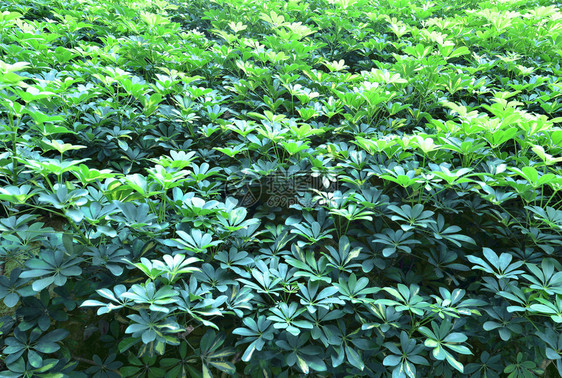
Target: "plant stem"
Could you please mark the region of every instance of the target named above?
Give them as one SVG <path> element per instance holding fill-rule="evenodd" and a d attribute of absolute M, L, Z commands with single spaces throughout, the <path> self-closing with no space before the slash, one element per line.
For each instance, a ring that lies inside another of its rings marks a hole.
<path fill-rule="evenodd" d="M 18 125 L 14 126 L 14 122 L 13 115 L 9 114 L 8 118 L 11 131 L 12 131 L 12 154 L 11 158 L 12 162 L 12 180 L 14 185 L 17 185 L 18 178 L 17 169 L 17 129 Z"/>

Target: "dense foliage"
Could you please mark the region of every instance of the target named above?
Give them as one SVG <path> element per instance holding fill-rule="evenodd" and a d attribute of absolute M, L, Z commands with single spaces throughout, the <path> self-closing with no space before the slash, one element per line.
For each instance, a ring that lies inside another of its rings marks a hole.
<path fill-rule="evenodd" d="M 320 377 L 555 376 L 562 371 L 562 127 L 562 17 L 561 4 L 546 0 L 309 0 L 192 0 L 188 1 L 72 0 L 1 0 L 0 9 L 0 298 L 3 302 L 0 332 L 0 377 L 139 377 L 214 376 L 289 377 L 308 374 Z"/>

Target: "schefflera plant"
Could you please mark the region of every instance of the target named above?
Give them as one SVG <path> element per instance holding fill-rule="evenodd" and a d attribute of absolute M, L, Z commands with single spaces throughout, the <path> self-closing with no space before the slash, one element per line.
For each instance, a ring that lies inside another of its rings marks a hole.
<path fill-rule="evenodd" d="M 182 276 L 201 270 L 191 265 L 201 260 L 195 257 L 187 258 L 181 254 L 162 256 L 162 260 L 149 260 L 143 257 L 139 263 L 130 263 L 143 272 L 148 278 L 146 282 L 132 285 L 128 290 L 124 285 L 117 285 L 112 289 L 97 289 L 97 294 L 110 302 L 105 303 L 97 300 L 86 300 L 81 306 L 93 306 L 100 307 L 97 311 L 98 315 L 123 308 L 130 308 L 139 312 L 136 314 L 127 315 L 132 322 L 124 332 L 133 336 L 122 341 L 127 350 L 140 340 L 144 344 L 151 345 L 152 351 L 161 355 L 165 353 L 165 345 L 180 345 L 175 335 L 186 330 L 180 326 L 176 320 L 182 317 L 181 306 L 177 304 L 181 294 L 174 285 Z M 183 317 L 190 312 L 185 311 Z M 187 323 L 184 318 L 182 323 Z"/>
<path fill-rule="evenodd" d="M 10 376 L 301 376 L 527 376 L 560 372 L 560 179 L 559 80 L 560 10 L 544 1 L 494 2 L 351 1 L 269 2 L 226 1 L 152 2 L 132 4 L 6 1 L 0 19 L 2 40 L 0 150 L 0 253 L 10 277 L 0 277 L 0 295 L 9 309 L 2 326 L 1 375 Z M 336 185 L 310 192 L 278 177 L 315 177 Z M 236 192 L 255 195 L 251 204 L 227 198 Z M 263 192 L 272 180 L 286 203 Z"/>

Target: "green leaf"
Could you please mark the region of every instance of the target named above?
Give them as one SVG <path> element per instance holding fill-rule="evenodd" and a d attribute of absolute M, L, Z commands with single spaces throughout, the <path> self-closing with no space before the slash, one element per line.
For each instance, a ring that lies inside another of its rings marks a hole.
<path fill-rule="evenodd" d="M 348 362 L 353 366 L 362 371 L 365 367 L 364 363 L 359 353 L 349 346 L 345 345 L 345 350 Z"/>
<path fill-rule="evenodd" d="M 134 345 L 138 343 L 140 339 L 132 337 L 130 337 L 123 339 L 119 344 L 118 346 L 120 354 L 126 351 Z"/>
<path fill-rule="evenodd" d="M 386 366 L 394 366 L 398 365 L 401 361 L 401 357 L 396 355 L 387 355 L 383 361 L 383 365 Z"/>
<path fill-rule="evenodd" d="M 209 361 L 208 364 L 220 370 L 229 374 L 233 374 L 237 371 L 236 370 L 234 366 L 231 362 L 221 361 Z"/>

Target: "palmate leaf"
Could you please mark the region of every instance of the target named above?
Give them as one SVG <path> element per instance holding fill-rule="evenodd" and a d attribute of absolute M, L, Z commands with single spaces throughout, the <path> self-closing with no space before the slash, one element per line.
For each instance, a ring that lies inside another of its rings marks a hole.
<path fill-rule="evenodd" d="M 172 304 L 176 303 L 176 297 L 179 293 L 169 285 L 165 285 L 157 290 L 154 282 L 149 282 L 144 285 L 135 284 L 126 292 L 120 295 L 124 298 L 130 299 L 138 304 L 149 304 L 149 308 L 151 311 L 168 313 L 176 308 Z"/>
<path fill-rule="evenodd" d="M 129 376 L 142 377 L 280 376 L 453 377 L 537 376 L 546 364 L 544 376 L 555 376 L 554 365 L 562 372 L 559 293 L 560 222 L 562 131 L 560 127 L 560 6 L 548 1 L 492 1 L 475 8 L 475 0 L 425 2 L 402 0 L 376 2 L 367 0 L 267 1 L 257 4 L 243 0 L 118 2 L 7 1 L 10 11 L 0 12 L 2 60 L 0 67 L 0 259 L 0 295 L 16 314 L 0 318 L 1 377 Z M 294 171 L 311 178 L 289 205 L 272 206 L 293 193 L 262 193 L 252 206 L 246 200 L 238 210 L 226 198 L 244 188 L 258 189 L 261 177 Z M 67 256 L 83 258 L 80 275 L 70 275 L 62 286 L 47 285 L 37 297 L 32 281 L 51 280 L 55 273 L 29 263 L 60 248 Z M 11 340 L 25 332 L 28 344 L 36 326 L 48 333 L 56 327 L 72 327 L 85 344 L 76 349 L 76 336 L 35 348 Z M 40 225 L 74 230 L 73 249 L 47 236 L 57 232 Z M 462 355 L 454 347 L 468 347 L 461 334 L 478 339 L 479 356 Z M 447 335 L 438 335 L 430 321 L 455 323 Z M 22 270 L 39 276 L 20 278 L 16 267 L 21 259 Z M 273 314 L 284 303 L 297 314 Z M 183 332 L 162 326 L 175 321 Z M 419 331 L 425 325 L 434 340 Z M 481 249 L 491 247 L 497 260 Z M 460 374 L 455 361 L 467 365 Z M 251 217 L 263 222 L 248 224 Z"/>
<path fill-rule="evenodd" d="M 75 169 L 74 167 L 79 165 L 84 162 L 90 160 L 89 158 L 86 158 L 78 160 L 65 160 L 61 162 L 60 159 L 46 159 L 42 161 L 35 160 L 31 159 L 23 160 L 25 159 L 18 158 L 22 163 L 36 173 L 41 175 L 45 177 L 51 174 L 59 176 L 67 172 L 72 171 Z"/>
<path fill-rule="evenodd" d="M 108 245 L 103 245 L 98 248 L 93 247 L 84 253 L 84 255 L 92 257 L 92 265 L 106 267 L 114 276 L 119 276 L 123 273 L 125 262 L 126 261 L 123 257 L 130 256 L 130 252 L 122 248 L 117 244 L 106 244 Z"/>
<path fill-rule="evenodd" d="M 406 172 L 403 167 L 398 165 L 393 170 L 385 169 L 389 173 L 387 174 L 380 175 L 381 178 L 390 181 L 394 182 L 403 187 L 411 187 L 416 189 L 420 186 L 422 181 L 422 177 L 414 171 L 410 170 Z"/>
<path fill-rule="evenodd" d="M 214 241 L 212 237 L 213 235 L 209 233 L 204 233 L 198 229 L 192 229 L 190 234 L 180 230 L 176 231 L 177 235 L 180 237 L 172 240 L 168 239 L 161 241 L 166 245 L 175 247 L 176 246 L 184 249 L 190 251 L 199 253 L 204 252 L 209 248 L 219 245 L 222 241 L 215 240 Z"/>
<path fill-rule="evenodd" d="M 140 174 L 131 174 L 133 175 L 128 175 L 124 177 L 125 185 L 133 189 L 139 193 L 144 197 L 148 197 L 162 193 L 157 183 L 153 182 L 149 182 L 146 177 Z"/>
<path fill-rule="evenodd" d="M 58 152 L 62 154 L 65 152 L 72 150 L 76 150 L 86 148 L 86 146 L 68 144 L 63 142 L 59 140 L 51 140 L 43 139 L 43 143 L 58 151 Z"/>
<path fill-rule="evenodd" d="M 484 376 L 484 374 L 489 377 L 500 377 L 499 372 L 503 366 L 501 362 L 501 356 L 497 355 L 491 356 L 489 352 L 485 351 L 480 355 L 480 361 L 473 363 L 468 364 L 465 368 L 465 374 L 473 374 L 473 376 Z"/>
<path fill-rule="evenodd" d="M 203 261 L 197 258 L 191 257 L 186 259 L 184 255 L 180 254 L 176 254 L 173 256 L 169 255 L 165 255 L 162 257 L 164 261 L 156 260 L 152 260 L 156 265 L 161 268 L 164 273 L 164 277 L 171 283 L 175 282 L 179 277 L 179 276 L 187 273 L 191 273 L 200 271 L 200 268 L 189 266 L 196 262 Z"/>
<path fill-rule="evenodd" d="M 298 295 L 301 299 L 300 304 L 307 306 L 308 312 L 314 313 L 317 307 L 321 307 L 329 309 L 335 304 L 345 304 L 342 300 L 333 295 L 339 291 L 337 287 L 333 286 L 325 288 L 319 291 L 319 283 L 316 281 L 310 281 L 307 286 L 299 283 L 300 293 Z"/>
<path fill-rule="evenodd" d="M 548 300 L 544 298 L 537 298 L 535 301 L 540 303 L 535 303 L 530 306 L 530 310 L 535 313 L 544 314 L 542 315 L 548 316 L 556 323 L 562 323 L 562 295 L 556 295 L 554 302 Z"/>
<path fill-rule="evenodd" d="M 433 236 L 438 240 L 442 240 L 444 239 L 454 244 L 458 247 L 462 246 L 461 242 L 464 242 L 472 244 L 477 244 L 471 237 L 461 234 L 456 233 L 462 230 L 461 228 L 455 225 L 450 226 L 446 227 L 444 218 L 442 214 L 439 214 L 437 218 L 437 223 L 428 223 L 428 228 L 433 232 Z"/>
<path fill-rule="evenodd" d="M 286 303 L 282 303 L 277 307 L 269 309 L 271 314 L 267 319 L 272 321 L 274 329 L 283 329 L 295 336 L 299 335 L 302 329 L 313 329 L 313 324 L 306 320 L 297 320 L 297 317 L 307 309 L 300 307 L 299 309 L 298 303 L 293 302 L 288 305 Z"/>
<path fill-rule="evenodd" d="M 381 288 L 395 298 L 394 300 L 382 299 L 376 299 L 373 303 L 385 305 L 394 306 L 395 310 L 399 312 L 407 310 L 421 317 L 424 314 L 425 310 L 429 308 L 429 303 L 425 302 L 422 296 L 418 295 L 420 289 L 418 285 L 413 284 L 409 287 L 403 284 L 398 284 L 396 289 L 391 287 L 387 287 Z"/>
<path fill-rule="evenodd" d="M 525 263 L 523 261 L 519 261 L 512 263 L 511 262 L 514 256 L 509 253 L 503 253 L 499 256 L 492 250 L 488 248 L 483 248 L 483 253 L 488 262 L 485 261 L 479 257 L 475 256 L 467 256 L 468 260 L 476 265 L 472 268 L 481 270 L 494 275 L 499 279 L 505 278 L 518 279 L 518 275 L 525 272 L 522 270 L 516 269 L 520 267 Z"/>
<path fill-rule="evenodd" d="M 132 314 L 127 316 L 132 322 L 124 332 L 132 335 L 132 337 L 139 339 L 145 344 L 155 342 L 154 347 L 157 353 L 164 354 L 166 344 L 175 345 L 179 345 L 179 341 L 174 335 L 180 332 L 184 331 L 173 318 L 162 312 L 148 312 L 143 309 L 137 314 Z"/>
<path fill-rule="evenodd" d="M 511 373 L 507 376 L 510 378 L 515 377 L 530 377 L 538 375 L 542 375 L 543 371 L 537 368 L 537 364 L 530 360 L 525 360 L 524 356 L 522 352 L 518 352 L 517 354 L 515 363 L 506 366 L 503 372 L 506 373 Z"/>
<path fill-rule="evenodd" d="M 222 147 L 214 147 L 214 149 L 232 158 L 241 153 L 243 153 L 249 149 L 247 148 L 246 148 L 242 145 L 234 145 L 236 146 Z"/>
<path fill-rule="evenodd" d="M 525 209 L 529 210 L 533 213 L 535 218 L 543 222 L 550 227 L 556 230 L 562 230 L 562 211 L 549 206 L 547 206 L 544 208 L 537 206 L 525 206 Z"/>
<path fill-rule="evenodd" d="M 533 145 L 532 150 L 534 152 L 541 158 L 546 165 L 552 165 L 557 163 L 562 162 L 562 157 L 556 157 L 556 158 L 549 154 L 545 152 L 545 150 L 542 146 L 538 145 Z"/>
<path fill-rule="evenodd" d="M 416 227 L 427 228 L 429 224 L 436 222 L 433 218 L 434 212 L 429 210 L 424 210 L 424 206 L 421 204 L 417 204 L 413 206 L 407 205 L 403 205 L 400 207 L 393 205 L 389 205 L 388 208 L 395 214 L 390 216 L 391 220 L 399 222 L 401 227 L 404 231 L 409 231 L 416 228 Z"/>
<path fill-rule="evenodd" d="M 10 365 L 20 359 L 25 354 L 24 359 L 33 367 L 37 369 L 43 367 L 43 355 L 53 353 L 60 349 L 59 342 L 65 338 L 70 333 L 66 330 L 62 329 L 57 329 L 43 335 L 39 328 L 35 328 L 28 334 L 16 328 L 13 337 L 7 338 L 5 342 L 6 346 L 3 351 L 7 356 L 5 360 L 6 364 Z"/>
<path fill-rule="evenodd" d="M 411 246 L 422 243 L 420 241 L 411 237 L 415 234 L 412 232 L 404 232 L 402 229 L 395 231 L 389 228 L 385 229 L 383 234 L 380 233 L 373 235 L 377 238 L 372 241 L 383 244 L 386 246 L 382 251 L 383 257 L 389 257 L 399 251 L 407 253 L 411 253 Z"/>
<path fill-rule="evenodd" d="M 235 354 L 235 350 L 231 348 L 218 349 L 224 344 L 225 338 L 224 334 L 218 334 L 218 336 L 214 330 L 208 330 L 202 338 L 201 337 L 199 354 L 204 366 L 216 368 L 231 375 L 235 373 L 235 368 L 232 362 L 228 361 L 225 361 L 226 358 Z"/>
<path fill-rule="evenodd" d="M 339 299 L 351 301 L 351 303 L 361 303 L 372 302 L 374 301 L 366 296 L 378 292 L 382 289 L 378 287 L 368 287 L 369 281 L 368 277 L 362 277 L 358 279 L 353 272 L 346 280 L 343 275 L 339 277 L 339 282 L 332 284 L 339 289 L 340 295 Z"/>
<path fill-rule="evenodd" d="M 293 257 L 289 256 L 285 256 L 285 260 L 289 265 L 299 269 L 294 275 L 297 277 L 305 277 L 312 282 L 321 281 L 328 283 L 332 283 L 332 279 L 329 274 L 334 268 L 328 266 L 328 259 L 323 254 L 317 261 L 313 251 L 308 250 L 306 252 L 297 245 L 295 243 L 292 247 L 292 253 Z"/>
<path fill-rule="evenodd" d="M 495 189 L 487 184 L 483 182 L 477 182 L 478 184 L 486 194 L 481 194 L 482 198 L 488 200 L 492 203 L 496 205 L 500 205 L 505 202 L 509 200 L 517 197 L 517 193 L 511 190 L 507 191 L 499 188 Z"/>
<path fill-rule="evenodd" d="M 31 286 L 28 286 L 29 279 L 20 278 L 21 270 L 20 268 L 14 268 L 10 273 L 9 278 L 4 275 L 0 276 L 0 299 L 3 299 L 3 303 L 9 308 L 16 306 L 20 299 L 20 296 L 30 296 L 35 294 L 35 293 Z"/>
<path fill-rule="evenodd" d="M 256 268 L 252 269 L 251 274 L 257 283 L 242 278 L 238 278 L 237 280 L 247 286 L 255 290 L 259 293 L 267 294 L 270 295 L 279 296 L 279 294 L 283 289 L 280 284 L 282 280 L 280 277 L 275 277 L 272 271 L 262 262 L 258 262 Z"/>
<path fill-rule="evenodd" d="M 441 146 L 436 144 L 435 143 L 434 139 L 429 137 L 424 138 L 424 136 L 419 135 L 415 135 L 417 136 L 411 141 L 410 145 L 412 145 L 422 150 L 422 152 L 426 155 L 431 152 L 436 150 L 440 150 Z"/>
<path fill-rule="evenodd" d="M 497 330 L 502 340 L 506 341 L 511 339 L 513 334 L 514 335 L 520 334 L 522 330 L 522 319 L 518 317 L 514 317 L 507 309 L 507 307 L 501 306 L 485 310 L 491 318 L 482 324 L 482 326 L 485 331 Z"/>
<path fill-rule="evenodd" d="M 562 369 L 562 334 L 555 332 L 553 329 L 549 328 L 542 332 L 537 332 L 537 336 L 546 343 L 545 353 L 547 358 L 556 361 L 557 368 L 559 375 Z"/>
<path fill-rule="evenodd" d="M 219 175 L 222 170 L 220 167 L 216 167 L 210 168 L 210 165 L 207 163 L 203 163 L 200 165 L 191 164 L 192 171 L 190 174 L 197 182 L 201 182 L 209 177 Z"/>
<path fill-rule="evenodd" d="M 249 279 L 250 275 L 244 268 L 253 264 L 253 260 L 246 251 L 241 251 L 234 247 L 233 247 L 228 251 L 222 251 L 218 253 L 215 257 L 217 261 L 221 263 L 220 265 L 222 269 L 228 269 L 233 271 L 240 276 Z"/>
<path fill-rule="evenodd" d="M 147 276 L 152 280 L 154 280 L 158 277 L 164 273 L 162 269 L 153 262 L 152 262 L 146 258 L 142 257 L 141 258 L 139 263 L 133 263 L 127 260 L 126 260 L 129 264 L 133 265 L 139 269 Z"/>
<path fill-rule="evenodd" d="M 247 213 L 247 209 L 239 207 L 228 212 L 228 214 L 219 213 L 217 219 L 220 224 L 229 232 L 232 232 L 243 229 L 255 224 L 259 223 L 258 219 L 253 218 L 245 220 Z"/>
<path fill-rule="evenodd" d="M 111 302 L 107 303 L 92 299 L 86 300 L 81 304 L 81 307 L 90 307 L 88 306 L 100 307 L 97 312 L 98 316 L 109 312 L 115 310 L 132 305 L 133 301 L 122 296 L 128 289 L 123 285 L 119 284 L 114 287 L 113 291 L 107 288 L 99 289 L 95 291 L 102 297 L 110 301 Z"/>
<path fill-rule="evenodd" d="M 152 280 L 155 280 L 162 275 L 169 283 L 172 283 L 179 279 L 179 275 L 201 271 L 199 268 L 190 266 L 192 264 L 201 260 L 195 257 L 187 258 L 187 260 L 183 254 L 177 254 L 173 256 L 169 255 L 162 256 L 163 261 L 159 260 L 153 260 L 151 261 L 141 256 L 141 262 L 137 263 L 133 263 L 127 260 L 124 260 L 138 268 Z"/>
<path fill-rule="evenodd" d="M 0 188 L 0 200 L 4 201 L 8 201 L 15 204 L 23 204 L 37 193 L 37 190 L 32 190 L 32 187 L 29 185 L 13 186 L 5 186 Z"/>
<path fill-rule="evenodd" d="M 436 312 L 443 320 L 447 316 L 457 318 L 461 315 L 469 315 L 473 314 L 480 315 L 480 312 L 473 307 L 483 306 L 487 304 L 487 302 L 481 300 L 469 298 L 469 299 L 462 300 L 466 293 L 466 291 L 462 289 L 455 289 L 451 292 L 441 286 L 439 289 L 440 297 L 435 295 L 430 295 L 436 300 L 436 305 L 431 305 L 432 311 Z"/>
<path fill-rule="evenodd" d="M 61 209 L 70 207 L 70 205 L 81 206 L 87 203 L 87 199 L 85 198 L 88 194 L 88 191 L 84 189 L 77 189 L 69 191 L 67 185 L 62 185 L 56 184 L 53 188 L 53 192 L 44 192 L 39 195 L 38 201 L 50 204 L 56 208 Z"/>
<path fill-rule="evenodd" d="M 288 366 L 292 366 L 296 365 L 304 374 L 309 374 L 310 370 L 321 371 L 327 371 L 326 363 L 317 355 L 321 352 L 321 347 L 314 345 L 310 345 L 309 341 L 310 337 L 310 333 L 304 333 L 298 336 L 288 336 L 286 340 L 278 340 L 274 343 L 283 350 L 286 357 L 286 362 Z"/>
<path fill-rule="evenodd" d="M 101 373 L 107 374 L 106 370 L 107 371 L 115 371 L 119 369 L 123 364 L 122 362 L 116 360 L 116 354 L 111 354 L 104 359 L 101 358 L 96 354 L 92 357 L 93 365 L 88 368 L 85 372 L 93 376 L 101 375 Z"/>
<path fill-rule="evenodd" d="M 464 372 L 463 364 L 456 360 L 453 355 L 449 352 L 449 349 L 455 352 L 466 355 L 473 354 L 466 346 L 458 345 L 468 340 L 465 334 L 457 332 L 452 332 L 452 324 L 447 320 L 443 320 L 440 325 L 432 321 L 431 323 L 432 329 L 430 329 L 424 326 L 418 328 L 418 331 L 428 338 L 424 342 L 425 346 L 432 349 L 433 356 L 438 360 L 445 360 L 453 367 L 457 370 L 462 373 Z"/>
<path fill-rule="evenodd" d="M 399 321 L 401 317 L 401 313 L 396 311 L 393 306 L 386 306 L 382 304 L 378 303 L 369 303 L 367 308 L 371 314 L 373 314 L 376 318 L 371 322 L 362 324 L 362 329 L 380 328 L 381 331 L 386 333 L 392 328 L 400 328 Z"/>
<path fill-rule="evenodd" d="M 520 169 L 516 167 L 508 169 L 517 173 L 530 183 L 534 188 L 540 187 L 540 186 L 549 184 L 551 182 L 556 179 L 556 175 L 550 173 L 544 174 L 539 175 L 539 172 L 533 167 L 528 166 Z"/>
<path fill-rule="evenodd" d="M 83 260 L 82 258 L 66 256 L 64 252 L 60 250 L 53 251 L 46 250 L 39 253 L 38 257 L 26 261 L 26 266 L 28 269 L 21 273 L 20 278 L 40 278 L 33 282 L 32 287 L 35 292 L 39 292 L 52 284 L 59 286 L 63 286 L 69 277 L 78 276 L 83 272 L 79 265 Z"/>
<path fill-rule="evenodd" d="M 551 259 L 543 259 L 540 268 L 533 264 L 526 263 L 526 266 L 533 275 L 525 274 L 521 275 L 531 282 L 530 288 L 532 289 L 545 291 L 549 295 L 562 294 L 562 272 L 560 271 L 555 272 L 555 269 L 557 262 Z"/>
<path fill-rule="evenodd" d="M 348 221 L 357 220 L 361 220 L 372 221 L 371 215 L 374 215 L 374 212 L 371 211 L 356 204 L 349 204 L 346 208 L 336 209 L 330 209 L 330 213 L 346 218 Z"/>
<path fill-rule="evenodd" d="M 347 237 L 348 236 L 342 236 L 339 241 L 338 246 L 339 246 L 338 250 L 328 245 L 326 247 L 330 254 L 324 253 L 329 262 L 327 265 L 339 270 L 339 271 L 343 271 L 350 272 L 352 268 L 356 268 L 362 266 L 358 263 L 352 263 L 352 260 L 356 259 L 359 255 L 361 251 L 361 248 L 357 247 L 352 248 L 351 243 Z"/>
<path fill-rule="evenodd" d="M 149 207 L 146 203 L 142 203 L 138 205 L 128 202 L 115 201 L 113 202 L 121 212 L 122 215 L 114 214 L 110 215 L 109 218 L 116 221 L 121 222 L 133 228 L 140 228 L 151 225 L 157 219 L 156 215 L 151 213 Z"/>
<path fill-rule="evenodd" d="M 247 317 L 243 321 L 244 327 L 236 328 L 232 333 L 238 335 L 245 337 L 237 344 L 244 344 L 250 341 L 250 343 L 242 355 L 242 361 L 249 362 L 253 354 L 256 350 L 261 351 L 267 342 L 273 340 L 274 336 L 274 331 L 270 328 L 273 322 L 267 320 L 265 316 L 259 316 L 256 320 Z"/>
<path fill-rule="evenodd" d="M 519 312 L 517 311 L 525 312 L 529 308 L 531 304 L 530 297 L 531 295 L 528 291 L 524 292 L 520 287 L 513 285 L 509 285 L 505 291 L 499 291 L 497 294 L 515 303 L 515 305 L 507 306 L 506 310 L 509 312 Z"/>
<path fill-rule="evenodd" d="M 299 152 L 308 150 L 309 148 L 308 142 L 298 141 L 289 141 L 287 142 L 283 141 L 280 143 L 287 152 L 291 155 L 298 154 Z"/>
<path fill-rule="evenodd" d="M 332 238 L 331 229 L 323 229 L 321 224 L 315 221 L 310 224 L 307 222 L 296 223 L 292 225 L 293 228 L 290 232 L 301 236 L 309 241 L 307 242 L 301 241 L 297 242 L 298 246 L 302 247 L 308 244 L 313 244 L 323 239 Z"/>
<path fill-rule="evenodd" d="M 251 301 L 254 297 L 251 289 L 247 287 L 240 288 L 238 283 L 230 288 L 224 295 L 228 297 L 225 303 L 226 308 L 223 312 L 223 314 L 229 314 L 233 313 L 240 318 L 244 318 L 244 311 L 249 311 L 253 309 Z"/>
<path fill-rule="evenodd" d="M 406 332 L 402 331 L 400 334 L 400 349 L 396 344 L 388 342 L 383 345 L 393 354 L 387 355 L 383 361 L 383 365 L 386 366 L 395 367 L 392 372 L 392 377 L 403 377 L 416 378 L 416 369 L 415 365 L 430 365 L 426 358 L 420 355 L 423 350 L 423 345 L 418 345 L 415 339 L 410 339 Z"/>

